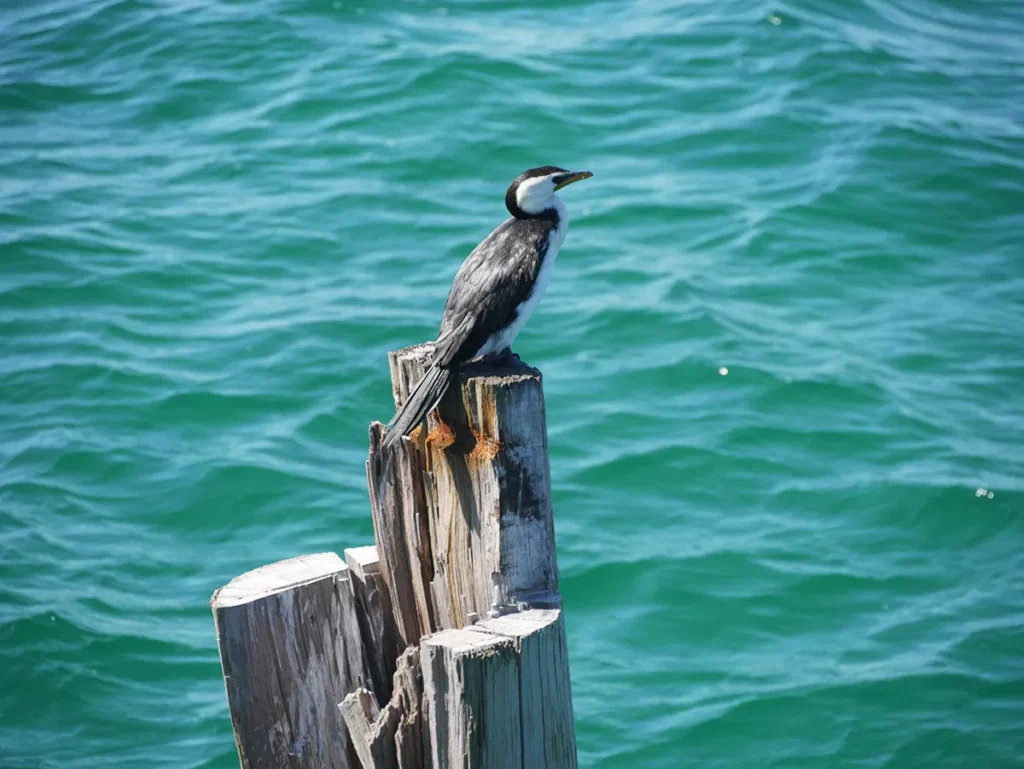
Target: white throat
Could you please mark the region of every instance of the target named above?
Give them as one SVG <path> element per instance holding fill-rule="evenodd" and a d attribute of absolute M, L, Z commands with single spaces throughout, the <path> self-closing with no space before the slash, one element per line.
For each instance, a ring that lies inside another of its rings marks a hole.
<path fill-rule="evenodd" d="M 558 207 L 562 202 L 555 196 L 555 183 L 552 175 L 532 178 L 521 183 L 516 192 L 516 202 L 520 209 L 526 213 L 533 215 Z"/>

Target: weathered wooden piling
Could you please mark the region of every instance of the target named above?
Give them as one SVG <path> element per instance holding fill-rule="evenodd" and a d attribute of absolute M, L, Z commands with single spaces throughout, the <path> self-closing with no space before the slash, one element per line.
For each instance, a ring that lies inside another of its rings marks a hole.
<path fill-rule="evenodd" d="M 356 612 L 356 603 L 349 569 L 334 552 L 302 556 L 265 566 L 240 576 L 215 592 L 211 600 L 233 728 L 242 769 L 311 769 L 358 766 L 350 761 L 350 742 L 337 708 L 338 695 L 366 685 L 369 679 Z"/>
<path fill-rule="evenodd" d="M 393 505 L 373 509 L 378 542 L 391 524 L 391 508 L 401 508 L 408 521 L 410 509 L 429 533 L 407 557 L 410 563 L 419 558 L 427 581 L 434 629 L 459 628 L 523 605 L 558 605 L 558 578 L 553 524 L 545 410 L 540 372 L 514 360 L 499 364 L 481 362 L 463 366 L 457 381 L 428 419 L 428 430 L 421 429 L 399 454 L 397 479 L 391 477 Z M 400 405 L 421 376 L 433 346 L 424 344 L 390 354 L 395 405 Z M 383 427 L 371 428 L 370 481 L 379 476 L 387 463 L 377 447 Z M 407 453 L 415 453 L 418 463 L 404 461 Z"/>
<path fill-rule="evenodd" d="M 382 446 L 384 426 L 371 424 L 367 472 L 376 546 L 345 550 L 347 567 L 335 556 L 321 556 L 307 578 L 277 579 L 271 595 L 286 596 L 267 604 L 261 579 L 244 575 L 213 595 L 229 702 L 243 767 L 286 766 L 377 769 L 576 769 L 577 763 L 565 633 L 558 584 L 541 373 L 515 360 L 466 364 L 452 388 L 421 428 L 386 451 Z M 432 347 L 426 344 L 390 354 L 394 399 L 399 406 L 422 374 Z M 304 610 L 320 592 L 316 611 L 331 618 L 314 641 L 306 638 Z M 313 692 L 303 692 L 310 670 L 327 666 L 332 674 L 312 677 Z M 272 735 L 259 733 L 263 725 L 284 723 Z M 264 568 L 290 574 L 289 567 L 277 564 Z"/>

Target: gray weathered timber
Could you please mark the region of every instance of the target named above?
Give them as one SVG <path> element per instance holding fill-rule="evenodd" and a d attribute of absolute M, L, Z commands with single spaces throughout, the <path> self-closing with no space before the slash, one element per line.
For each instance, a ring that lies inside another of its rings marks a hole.
<path fill-rule="evenodd" d="M 345 561 L 350 570 L 356 601 L 356 614 L 363 642 L 364 653 L 371 677 L 372 690 L 379 706 L 383 706 L 390 699 L 397 658 L 400 650 L 389 593 L 382 574 L 376 548 L 372 545 L 344 550 Z"/>
<path fill-rule="evenodd" d="M 430 751 L 429 768 L 434 769 L 523 769 L 519 685 L 517 670 L 518 658 L 514 639 L 466 627 L 460 630 L 447 630 L 423 639 L 421 646 L 424 691 L 423 706 L 427 717 Z"/>
<path fill-rule="evenodd" d="M 466 767 L 497 767 L 513 769 L 578 769 L 564 625 L 561 610 L 531 610 L 486 620 L 470 628 L 445 631 L 422 639 L 424 709 L 427 719 L 433 769 L 462 769 Z"/>
<path fill-rule="evenodd" d="M 230 708 L 243 769 L 348 769 L 577 769 L 565 634 L 558 591 L 541 374 L 514 360 L 463 365 L 453 386 L 422 428 L 384 451 L 384 425 L 371 424 L 367 469 L 376 546 L 345 550 L 346 567 L 334 553 L 303 557 L 245 574 L 215 593 L 213 601 Z M 390 354 L 396 405 L 420 379 L 430 345 Z"/>
<path fill-rule="evenodd" d="M 384 426 L 376 422 L 370 426 L 370 450 L 366 468 L 374 529 L 382 573 L 389 592 L 399 644 L 402 649 L 418 644 L 420 637 L 435 630 L 429 585 L 433 575 L 433 569 L 427 525 L 421 452 L 408 441 L 401 441 L 385 454 L 381 446 L 384 435 Z"/>
<path fill-rule="evenodd" d="M 339 706 L 363 769 L 424 769 L 421 707 L 422 693 L 422 678 L 419 665 L 419 650 L 413 646 L 399 658 L 394 681 L 394 692 L 390 701 L 383 710 L 378 710 L 372 694 L 363 688 L 348 695 Z"/>
<path fill-rule="evenodd" d="M 518 663 L 523 763 L 524 769 L 577 769 L 577 759 L 568 657 L 564 622 L 561 610 L 534 610 L 483 621 L 473 628 L 512 639 L 519 655 Z"/>
<path fill-rule="evenodd" d="M 404 443 L 406 451 L 421 456 L 422 468 L 412 470 L 401 489 L 413 496 L 416 505 L 425 505 L 432 570 L 429 583 L 436 628 L 457 628 L 524 606 L 558 606 L 558 575 L 555 557 L 545 414 L 541 373 L 515 360 L 501 363 L 480 362 L 462 365 L 458 380 L 428 419 L 428 430 L 419 429 Z M 422 345 L 390 353 L 393 389 L 398 407 L 421 376 L 432 345 Z"/>
<path fill-rule="evenodd" d="M 350 741 L 358 757 L 362 769 L 391 769 L 392 764 L 387 761 L 394 758 L 382 754 L 381 745 L 374 740 L 374 725 L 380 713 L 375 697 L 370 691 L 360 688 L 346 696 L 338 706 L 348 730 Z"/>
<path fill-rule="evenodd" d="M 345 695 L 369 682 L 355 610 L 355 598 L 348 568 L 334 552 L 289 559 L 243 574 L 215 592 L 211 600 L 232 723 L 242 769 L 346 769 L 357 766 L 337 705 Z"/>
<path fill-rule="evenodd" d="M 420 650 L 412 646 L 399 658 L 394 681 L 394 691 L 389 707 L 393 714 L 398 713 L 398 721 L 395 727 L 395 740 L 397 763 L 397 769 L 418 769 L 425 766 L 426 757 L 429 753 L 429 738 L 422 709 L 423 695 L 423 681 Z"/>

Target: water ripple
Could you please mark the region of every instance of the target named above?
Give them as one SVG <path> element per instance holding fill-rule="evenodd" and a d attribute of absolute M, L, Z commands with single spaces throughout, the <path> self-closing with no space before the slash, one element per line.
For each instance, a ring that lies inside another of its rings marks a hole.
<path fill-rule="evenodd" d="M 922 0 L 750 3 L 653 0 L 628 5 L 574 0 L 534 7 L 498 0 L 450 3 L 265 0 L 255 3 L 46 0 L 0 10 L 0 249 L 0 662 L 0 752 L 12 767 L 231 766 L 235 761 L 207 600 L 230 577 L 274 559 L 371 541 L 363 474 L 367 421 L 391 416 L 385 351 L 430 337 L 458 262 L 503 215 L 503 185 L 526 166 L 550 162 L 593 168 L 595 180 L 566 194 L 574 224 L 547 299 L 517 347 L 545 376 L 562 584 L 568 618 L 581 766 L 1018 766 L 1020 760 L 1023 475 L 1020 233 L 1024 224 L 1024 15 L 1015 4 L 929 4 Z"/>

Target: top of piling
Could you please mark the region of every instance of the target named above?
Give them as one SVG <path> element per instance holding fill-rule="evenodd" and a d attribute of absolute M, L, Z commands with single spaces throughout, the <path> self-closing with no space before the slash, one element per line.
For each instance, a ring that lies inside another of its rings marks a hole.
<path fill-rule="evenodd" d="M 316 581 L 332 574 L 347 571 L 348 567 L 335 552 L 304 555 L 270 564 L 245 573 L 233 579 L 226 585 L 216 590 L 211 598 L 211 604 L 216 608 L 235 606 L 254 601 L 305 584 Z"/>

